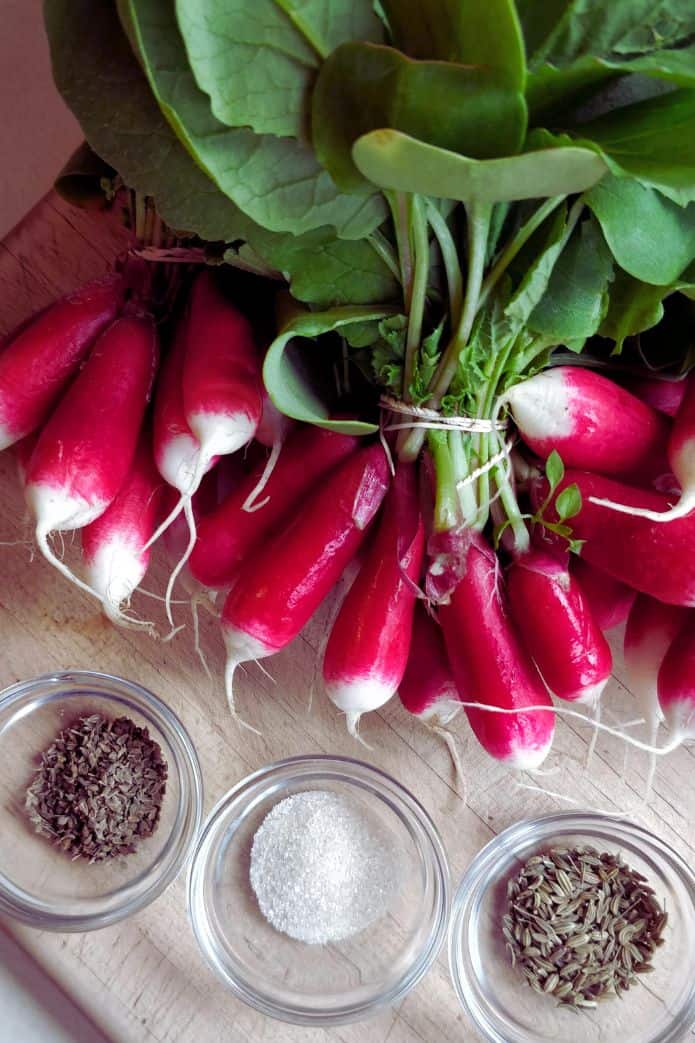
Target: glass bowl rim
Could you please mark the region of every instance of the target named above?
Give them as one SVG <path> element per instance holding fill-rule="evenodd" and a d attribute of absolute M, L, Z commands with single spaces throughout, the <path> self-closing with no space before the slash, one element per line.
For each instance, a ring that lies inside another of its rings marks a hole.
<path fill-rule="evenodd" d="M 399 1001 L 418 984 L 434 962 L 445 940 L 450 902 L 450 874 L 447 854 L 436 825 L 420 801 L 394 777 L 371 764 L 352 757 L 326 754 L 307 754 L 281 759 L 254 771 L 238 782 L 219 799 L 208 815 L 199 835 L 188 869 L 187 900 L 189 916 L 201 954 L 218 979 L 240 1000 L 267 1016 L 291 1024 L 325 1027 L 362 1020 Z M 389 988 L 356 1004 L 345 1004 L 324 1010 L 277 1002 L 235 975 L 232 967 L 219 956 L 207 913 L 204 883 L 212 843 L 219 838 L 222 817 L 236 804 L 257 793 L 259 783 L 265 783 L 259 793 L 268 792 L 278 782 L 286 784 L 309 779 L 318 774 L 353 784 L 367 780 L 377 795 L 399 815 L 403 813 L 417 826 L 427 845 L 428 857 L 435 879 L 437 899 L 425 945 L 409 969 Z"/>
<path fill-rule="evenodd" d="M 482 1009 L 477 999 L 478 988 L 471 987 L 471 977 L 467 972 L 463 956 L 464 942 L 468 935 L 470 921 L 466 914 L 473 897 L 488 886 L 486 880 L 488 871 L 502 853 L 514 853 L 523 841 L 534 840 L 540 844 L 564 833 L 580 835 L 592 829 L 600 830 L 611 831 L 608 837 L 614 844 L 628 838 L 643 852 L 655 855 L 675 873 L 689 894 L 695 911 L 695 874 L 681 855 L 665 841 L 648 829 L 625 817 L 588 810 L 555 812 L 514 823 L 491 839 L 478 853 L 466 869 L 454 894 L 448 930 L 448 951 L 450 975 L 460 1004 L 482 1036 L 491 1043 L 509 1043 L 500 1033 L 497 1024 L 497 1009 L 492 1003 L 489 1009 Z M 649 1043 L 675 1043 L 682 1038 L 682 1031 L 690 1027 L 695 1017 L 695 985 L 686 1000 L 666 1030 L 653 1038 Z"/>
<path fill-rule="evenodd" d="M 203 809 L 203 780 L 198 756 L 189 734 L 177 714 L 149 689 L 132 680 L 104 672 L 87 670 L 66 670 L 49 672 L 16 683 L 0 691 L 0 743 L 4 731 L 5 717 L 9 714 L 12 720 L 24 706 L 28 715 L 45 706 L 47 702 L 77 693 L 74 689 L 95 687 L 91 694 L 97 707 L 102 699 L 123 702 L 125 712 L 128 704 L 161 732 L 174 756 L 174 764 L 167 755 L 169 772 L 175 771 L 179 787 L 178 809 L 170 834 L 153 863 L 131 880 L 101 899 L 93 899 L 84 913 L 61 913 L 60 907 L 29 894 L 0 873 L 0 912 L 32 927 L 59 932 L 83 932 L 99 929 L 120 921 L 143 909 L 158 897 L 174 880 L 188 860 L 201 826 Z M 48 689 L 36 706 L 37 690 L 42 686 Z"/>

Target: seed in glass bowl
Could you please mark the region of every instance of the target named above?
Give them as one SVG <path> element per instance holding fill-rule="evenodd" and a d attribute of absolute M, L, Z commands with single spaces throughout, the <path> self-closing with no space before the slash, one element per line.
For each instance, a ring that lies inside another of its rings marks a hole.
<path fill-rule="evenodd" d="M 507 886 L 507 909 L 502 921 L 502 931 L 512 964 L 536 992 L 553 996 L 559 1004 L 591 1009 L 604 1000 L 628 989 L 637 979 L 637 975 L 653 970 L 651 960 L 662 941 L 668 918 L 644 876 L 627 866 L 619 856 L 587 847 L 555 850 L 532 856 Z"/>

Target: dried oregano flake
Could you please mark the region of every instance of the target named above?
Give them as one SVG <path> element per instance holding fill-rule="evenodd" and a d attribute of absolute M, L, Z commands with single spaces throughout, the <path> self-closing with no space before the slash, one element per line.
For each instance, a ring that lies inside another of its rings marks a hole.
<path fill-rule="evenodd" d="M 511 962 L 536 992 L 552 995 L 560 1004 L 582 1009 L 596 1007 L 600 1001 L 627 990 L 637 979 L 637 975 L 652 970 L 652 959 L 657 947 L 662 945 L 667 916 L 643 876 L 626 865 L 618 855 L 597 851 L 589 846 L 571 850 L 557 849 L 531 857 L 507 886 L 508 907 L 501 926 Z"/>
<path fill-rule="evenodd" d="M 64 729 L 41 755 L 41 764 L 26 794 L 25 806 L 29 819 L 38 833 L 47 837 L 73 859 L 84 858 L 94 862 L 134 852 L 138 842 L 153 833 L 158 823 L 167 779 L 167 767 L 158 744 L 150 738 L 147 728 L 140 727 L 127 717 L 108 719 L 98 713 L 79 719 Z"/>

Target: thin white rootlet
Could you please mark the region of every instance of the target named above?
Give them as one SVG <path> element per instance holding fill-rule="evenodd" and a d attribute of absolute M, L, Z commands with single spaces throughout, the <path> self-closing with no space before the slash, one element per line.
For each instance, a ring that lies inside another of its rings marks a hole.
<path fill-rule="evenodd" d="M 222 628 L 227 656 L 225 667 L 225 690 L 230 711 L 233 717 L 239 720 L 235 706 L 233 687 L 233 679 L 237 667 L 245 661 L 262 659 L 271 655 L 278 650 L 270 648 L 263 642 L 249 634 L 223 622 Z M 257 734 L 261 734 L 255 728 L 243 721 L 239 722 Z"/>
<path fill-rule="evenodd" d="M 545 440 L 570 437 L 574 432 L 574 421 L 571 408 L 572 393 L 566 382 L 564 374 L 551 369 L 514 386 L 507 392 L 506 398 L 518 427 L 529 438 Z"/>
<path fill-rule="evenodd" d="M 257 424 L 244 412 L 229 414 L 217 413 L 196 412 L 186 416 L 191 429 L 199 440 L 207 459 L 219 455 L 227 455 L 235 452 L 251 440 L 254 435 Z"/>

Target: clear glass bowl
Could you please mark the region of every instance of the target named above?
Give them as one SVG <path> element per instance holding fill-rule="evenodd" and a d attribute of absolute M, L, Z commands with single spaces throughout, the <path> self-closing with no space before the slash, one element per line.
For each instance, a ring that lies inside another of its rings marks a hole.
<path fill-rule="evenodd" d="M 196 937 L 207 962 L 238 998 L 267 1015 L 296 1024 L 323 1026 L 362 1019 L 399 1000 L 421 979 L 435 959 L 445 935 L 449 901 L 449 871 L 445 852 L 434 824 L 417 800 L 393 778 L 362 762 L 342 757 L 306 756 L 281 761 L 252 774 L 237 785 L 213 809 L 200 836 L 190 868 L 188 890 L 189 911 Z M 249 882 L 250 849 L 255 832 L 274 804 L 287 797 L 305 790 L 326 790 L 358 800 L 365 814 L 390 833 L 402 870 L 400 891 L 380 920 L 347 940 L 325 946 L 305 944 L 275 930 L 262 916 Z"/>
<path fill-rule="evenodd" d="M 0 911 L 37 928 L 60 931 L 88 931 L 115 923 L 148 905 L 174 880 L 190 853 L 202 820 L 202 784 L 199 763 L 190 739 L 176 715 L 157 697 L 136 683 L 102 673 L 76 671 L 47 675 L 18 683 L 0 694 Z M 109 717 L 128 716 L 138 725 L 147 727 L 151 738 L 159 744 L 169 769 L 159 824 L 153 834 L 141 842 L 134 853 L 90 865 L 85 859 L 72 860 L 35 831 L 24 814 L 24 796 L 42 752 L 65 726 L 79 716 L 97 712 Z"/>
<path fill-rule="evenodd" d="M 683 1039 L 695 1020 L 695 876 L 680 856 L 656 836 L 634 824 L 598 814 L 559 813 L 520 823 L 502 832 L 482 850 L 466 871 L 454 900 L 449 931 L 449 955 L 452 978 L 461 1003 L 486 1039 L 500 1043 L 541 1043 L 568 1039 L 575 1043 L 622 1040 L 631 1043 L 670 1043 Z M 664 936 L 665 943 L 654 956 L 655 971 L 643 976 L 620 998 L 611 997 L 594 1009 L 580 1013 L 560 1006 L 551 997 L 539 996 L 511 966 L 500 928 L 506 902 L 506 883 L 532 855 L 556 847 L 573 847 L 582 845 L 620 854 L 629 866 L 644 875 L 670 914 Z"/>

